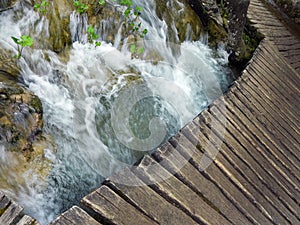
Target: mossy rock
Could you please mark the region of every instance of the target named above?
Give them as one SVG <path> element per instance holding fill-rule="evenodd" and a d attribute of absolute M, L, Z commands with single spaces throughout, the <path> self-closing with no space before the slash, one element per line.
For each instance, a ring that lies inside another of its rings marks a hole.
<path fill-rule="evenodd" d="M 222 43 L 227 43 L 228 38 L 228 34 L 224 28 L 217 24 L 214 20 L 210 19 L 208 22 L 207 30 L 208 34 L 208 40 L 210 47 L 214 48 L 218 47 L 219 43 L 224 42 Z"/>

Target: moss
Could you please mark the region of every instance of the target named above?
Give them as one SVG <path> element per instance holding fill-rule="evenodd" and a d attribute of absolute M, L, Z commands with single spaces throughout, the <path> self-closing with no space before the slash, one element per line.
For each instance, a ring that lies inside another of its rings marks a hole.
<path fill-rule="evenodd" d="M 210 19 L 208 22 L 208 24 L 207 31 L 209 36 L 208 39 L 210 47 L 216 48 L 220 42 L 226 42 L 228 38 L 228 35 L 225 29 L 217 24 L 214 20 Z"/>
<path fill-rule="evenodd" d="M 37 113 L 41 114 L 43 112 L 43 108 L 41 100 L 36 96 L 33 96 L 29 104 L 30 106 L 34 108 Z"/>

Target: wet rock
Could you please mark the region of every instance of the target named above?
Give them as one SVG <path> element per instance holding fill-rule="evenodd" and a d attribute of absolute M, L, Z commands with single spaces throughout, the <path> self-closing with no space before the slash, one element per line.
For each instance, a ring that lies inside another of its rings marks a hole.
<path fill-rule="evenodd" d="M 43 111 L 41 102 L 38 97 L 31 92 L 13 82 L 1 82 L 0 85 L 0 144 L 5 146 L 6 151 L 16 152 L 28 162 L 33 161 L 42 151 L 41 146 L 46 146 L 50 149 L 54 148 L 51 140 L 49 143 L 49 138 L 42 135 L 43 124 L 42 117 Z"/>
<path fill-rule="evenodd" d="M 19 79 L 20 69 L 16 62 L 16 59 L 13 58 L 14 53 L 13 53 L 9 50 L 5 49 L 5 48 L 0 42 L 0 82 L 7 80 L 17 80 Z"/>
<path fill-rule="evenodd" d="M 17 1 L 18 0 L 0 0 L 0 12 L 3 11 L 4 11 L 13 7 Z"/>
<path fill-rule="evenodd" d="M 170 24 L 168 32 L 169 41 L 177 43 L 182 42 L 186 39 L 191 40 L 198 40 L 202 30 L 203 26 L 199 17 L 196 13 L 187 2 L 182 0 L 178 1 L 168 0 L 170 1 L 156 1 L 156 12 L 159 17 L 167 22 L 167 24 Z"/>
<path fill-rule="evenodd" d="M 70 13 L 74 10 L 73 5 L 73 1 L 61 0 L 56 0 L 52 1 L 48 1 L 49 5 L 45 8 L 47 12 L 39 12 L 40 18 L 44 20 L 43 25 L 41 28 L 34 27 L 30 33 L 34 36 L 35 42 L 35 48 L 48 49 L 52 50 L 58 53 L 60 53 L 64 51 L 66 47 L 71 45 L 71 39 L 69 23 L 70 23 Z M 34 0 L 31 4 L 32 8 L 36 4 L 42 3 L 40 0 Z M 38 30 L 42 28 L 42 31 Z M 37 31 L 39 33 L 37 36 Z"/>

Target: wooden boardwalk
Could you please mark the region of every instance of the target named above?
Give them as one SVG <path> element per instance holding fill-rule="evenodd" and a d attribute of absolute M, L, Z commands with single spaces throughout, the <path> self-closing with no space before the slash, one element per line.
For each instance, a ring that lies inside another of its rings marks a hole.
<path fill-rule="evenodd" d="M 269 6 L 265 4 L 264 0 L 251 0 L 247 15 L 250 20 L 254 25 L 261 33 L 275 44 L 279 51 L 295 70 L 300 74 L 300 30 L 296 31 L 294 26 L 290 27 L 288 23 L 281 18 L 277 18 L 274 14 L 273 10 Z M 299 26 L 295 28 L 299 28 Z"/>
<path fill-rule="evenodd" d="M 65 225 L 74 224 L 78 225 L 121 224 L 139 225 L 143 224 L 189 224 L 210 224 L 214 225 L 239 224 L 300 224 L 300 129 L 300 65 L 300 44 L 299 39 L 294 36 L 267 9 L 260 0 L 252 0 L 249 9 L 249 18 L 266 37 L 260 44 L 247 68 L 226 94 L 215 101 L 204 111 L 150 156 L 144 157 L 135 168 L 128 168 L 119 174 L 107 179 L 100 188 L 83 198 L 84 209 L 75 206 L 64 213 L 51 223 L 51 225 Z M 17 215 L 21 209 L 0 193 L 0 225 L 10 224 L 5 219 L 5 214 Z M 115 182 L 116 179 L 123 180 L 129 175 L 137 186 L 128 186 Z M 207 162 L 212 162 L 210 166 L 204 170 L 203 158 Z M 169 176 L 156 184 L 152 181 Z M 182 166 L 178 167 L 178 162 L 185 162 Z M 154 171 L 153 166 L 160 169 Z M 31 223 L 17 223 L 18 225 Z"/>

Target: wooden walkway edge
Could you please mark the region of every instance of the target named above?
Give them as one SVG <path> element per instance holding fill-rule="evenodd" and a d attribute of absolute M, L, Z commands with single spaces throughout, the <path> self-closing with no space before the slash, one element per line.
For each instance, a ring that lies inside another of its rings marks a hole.
<path fill-rule="evenodd" d="M 264 224 L 300 224 L 300 84 L 300 40 L 288 31 L 279 19 L 272 14 L 261 0 L 251 0 L 248 12 L 248 18 L 265 37 L 260 44 L 242 75 L 224 95 L 216 100 L 205 110 L 150 156 L 145 156 L 136 167 L 129 168 L 105 180 L 101 187 L 82 199 L 83 207 L 74 206 L 49 224 L 53 225 L 77 225 L 122 224 L 126 225 L 163 224 L 167 225 L 198 224 L 224 225 L 229 224 Z M 0 224 L 34 225 L 38 223 L 30 217 L 21 214 L 22 209 L 0 192 Z M 114 181 L 130 179 L 136 185 L 130 186 Z M 205 162 L 211 163 L 206 169 Z"/>

